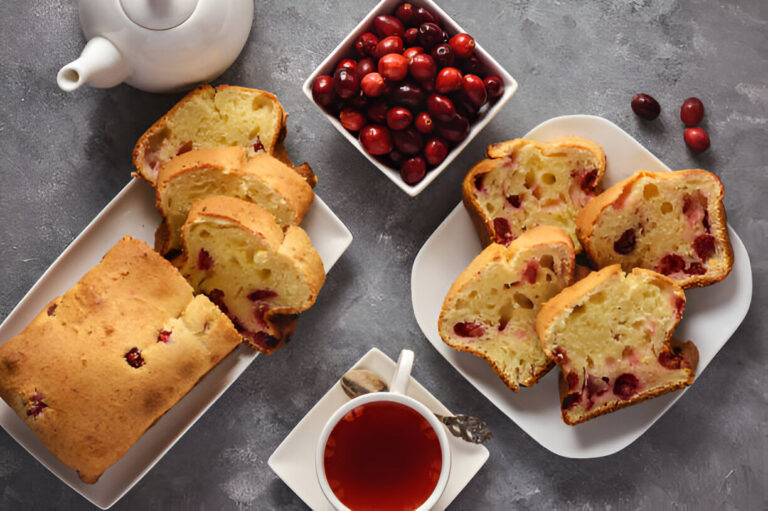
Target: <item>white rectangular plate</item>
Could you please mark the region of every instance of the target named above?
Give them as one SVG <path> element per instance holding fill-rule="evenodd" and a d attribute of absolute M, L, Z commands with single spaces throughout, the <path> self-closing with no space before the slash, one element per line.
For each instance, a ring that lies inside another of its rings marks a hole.
<path fill-rule="evenodd" d="M 257 351 L 242 344 L 215 367 L 181 400 L 145 433 L 120 460 L 107 470 L 95 484 L 85 484 L 78 477 L 75 471 L 65 466 L 49 452 L 36 436 L 6 403 L 0 399 L 0 425 L 41 463 L 68 485 L 98 507 L 106 510 L 133 487 L 259 355 Z M 98 215 L 47 270 L 0 326 L 0 345 L 17 334 L 52 300 L 67 291 L 90 269 L 99 263 L 104 254 L 123 236 L 128 235 L 153 244 L 155 230 L 161 219 L 154 207 L 154 192 L 148 184 L 133 179 Z M 327 273 L 353 240 L 351 233 L 319 197 L 316 197 L 302 224 L 323 261 Z"/>
<path fill-rule="evenodd" d="M 318 439 L 325 424 L 332 414 L 349 399 L 338 381 L 304 417 L 274 452 L 268 462 L 273 471 L 313 510 L 334 510 L 322 492 L 316 475 L 314 458 Z M 434 509 L 439 510 L 445 509 L 474 476 L 489 458 L 489 451 L 482 445 L 472 444 L 449 435 L 449 441 L 452 458 L 451 469 L 446 489 Z M 382 376 L 386 381 L 390 381 L 394 373 L 396 365 L 394 361 L 374 347 L 350 369 L 368 369 Z M 451 414 L 447 408 L 412 377 L 406 394 L 426 405 L 434 412 L 446 415 Z"/>
<path fill-rule="evenodd" d="M 452 283 L 482 249 L 475 230 L 464 207 L 460 202 L 426 242 L 415 259 L 412 271 L 412 302 L 416 318 L 424 334 L 436 349 L 483 394 L 537 442 L 558 455 L 574 458 L 589 458 L 609 455 L 622 449 L 638 438 L 683 395 L 684 391 L 673 392 L 589 421 L 576 426 L 566 426 L 561 419 L 557 383 L 559 369 L 554 369 L 534 386 L 514 393 L 500 380 L 485 361 L 471 354 L 454 350 L 441 340 L 437 327 L 440 308 Z M 734 252 L 734 266 L 730 275 L 722 282 L 703 288 L 686 291 L 687 303 L 683 319 L 676 330 L 676 338 L 693 340 L 699 350 L 700 358 L 697 370 L 698 376 L 735 331 L 747 313 L 752 295 L 752 275 L 748 254 L 738 235 L 729 226 L 729 233 Z M 541 124 L 526 134 L 524 138 L 542 142 L 567 136 L 578 136 L 592 140 L 604 148 L 608 160 L 603 185 L 607 187 L 629 176 L 637 170 L 670 171 L 668 167 L 619 127 L 605 119 L 593 116 L 575 115 L 554 118 Z"/>

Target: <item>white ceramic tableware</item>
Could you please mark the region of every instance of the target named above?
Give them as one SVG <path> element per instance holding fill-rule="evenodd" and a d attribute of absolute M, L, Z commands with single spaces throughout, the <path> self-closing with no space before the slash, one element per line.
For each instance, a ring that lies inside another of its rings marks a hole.
<path fill-rule="evenodd" d="M 136 88 L 150 92 L 169 92 L 189 89 L 200 83 L 213 80 L 226 70 L 238 56 L 249 35 L 253 18 L 253 0 L 86 0 L 79 0 L 79 11 L 82 28 L 88 41 L 79 58 L 61 68 L 57 75 L 57 83 L 62 90 L 70 92 L 87 83 L 95 87 L 112 87 L 124 81 Z"/>
<path fill-rule="evenodd" d="M 445 428 L 432 411 L 423 404 L 415 399 L 406 395 L 415 353 L 409 350 L 403 350 L 399 356 L 395 373 L 390 383 L 388 392 L 379 392 L 362 395 L 347 402 L 335 411 L 327 421 L 319 437 L 316 449 L 315 466 L 318 480 L 325 496 L 335 509 L 342 511 L 350 509 L 342 503 L 331 488 L 326 476 L 325 465 L 326 444 L 332 432 L 339 422 L 348 414 L 354 410 L 366 404 L 380 402 L 394 402 L 408 407 L 420 414 L 429 424 L 434 431 L 439 442 L 442 458 L 442 466 L 435 488 L 427 499 L 418 507 L 416 511 L 427 511 L 433 508 L 440 498 L 447 484 L 451 465 L 451 453 Z"/>

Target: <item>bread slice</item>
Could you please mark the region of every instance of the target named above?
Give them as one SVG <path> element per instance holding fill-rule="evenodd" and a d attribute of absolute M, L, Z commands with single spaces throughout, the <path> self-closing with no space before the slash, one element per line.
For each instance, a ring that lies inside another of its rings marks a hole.
<path fill-rule="evenodd" d="M 238 331 L 250 345 L 270 354 L 287 341 L 294 329 L 299 313 L 313 305 L 325 278 L 322 260 L 312 245 L 307 234 L 298 226 L 289 226 L 284 233 L 271 214 L 256 204 L 232 197 L 217 196 L 198 200 L 194 203 L 182 230 L 182 245 L 185 256 L 178 263 L 182 272 L 196 291 L 204 293 L 230 317 Z"/>
<path fill-rule="evenodd" d="M 543 144 L 521 138 L 489 146 L 487 152 L 488 158 L 476 164 L 466 175 L 462 187 L 463 200 L 484 245 L 494 242 L 506 245 L 527 230 L 540 225 L 552 225 L 562 228 L 570 235 L 577 253 L 581 252 L 581 246 L 576 236 L 575 221 L 576 214 L 599 190 L 599 184 L 605 171 L 605 154 L 600 146 L 584 138 L 570 137 L 556 140 Z"/>
<path fill-rule="evenodd" d="M 566 424 L 577 424 L 592 418 L 692 384 L 699 353 L 692 342 L 682 343 L 672 339 L 673 330 L 681 318 L 686 301 L 683 290 L 669 278 L 648 270 L 637 268 L 626 275 L 618 264 L 590 274 L 545 303 L 536 318 L 536 330 L 541 340 L 543 349 L 561 367 L 560 390 L 562 417 Z"/>
<path fill-rule="evenodd" d="M 274 154 L 285 133 L 284 129 L 286 116 L 281 104 L 273 94 L 260 90 L 224 85 L 214 88 L 205 83 L 189 93 L 166 114 L 156 122 L 140 137 L 133 151 L 133 162 L 137 176 L 155 185 L 160 167 L 176 156 L 193 149 L 220 146 L 239 146 L 246 150 L 249 157 L 259 152 Z"/>
<path fill-rule="evenodd" d="M 531 386 L 553 366 L 553 360 L 543 352 L 534 328 L 535 319 L 542 303 L 572 283 L 574 270 L 574 250 L 570 237 L 560 228 L 548 226 L 541 226 L 525 232 L 507 247 L 494 243 L 485 248 L 456 279 L 445 298 L 439 318 L 438 330 L 443 341 L 455 349 L 472 353 L 484 358 L 511 389 L 517 392 L 520 385 Z"/>
<path fill-rule="evenodd" d="M 685 289 L 700 286 L 705 286 L 724 279 L 730 273 L 733 263 L 733 253 L 727 230 L 726 216 L 722 201 L 724 193 L 722 183 L 714 174 L 698 169 L 656 173 L 640 171 L 610 188 L 591 201 L 576 217 L 578 235 L 588 256 L 598 268 L 619 262 L 626 272 L 635 267 L 643 267 L 667 275 Z"/>
<path fill-rule="evenodd" d="M 85 483 L 95 483 L 104 471 L 122 457 L 147 429 L 178 401 L 211 369 L 242 341 L 228 318 L 205 296 L 193 296 L 192 289 L 174 267 L 143 242 L 126 237 L 108 251 L 103 260 L 62 296 L 55 299 L 18 335 L 0 346 L 0 395 L 62 463 L 76 470 Z"/>
<path fill-rule="evenodd" d="M 181 248 L 181 229 L 192 205 L 197 199 L 219 195 L 235 197 L 257 203 L 272 214 L 280 226 L 299 225 L 314 198 L 314 192 L 307 182 L 292 169 L 277 159 L 265 153 L 256 154 L 246 161 L 247 151 L 239 146 L 194 149 L 174 158 L 159 170 L 156 192 L 156 206 L 165 219 L 160 228 L 163 232 L 156 236 L 156 248 L 162 255 Z"/>

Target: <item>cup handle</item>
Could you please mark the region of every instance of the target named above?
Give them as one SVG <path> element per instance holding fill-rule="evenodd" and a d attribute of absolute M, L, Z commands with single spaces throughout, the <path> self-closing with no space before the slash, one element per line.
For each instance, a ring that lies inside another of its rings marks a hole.
<path fill-rule="evenodd" d="M 396 369 L 390 385 L 390 392 L 405 395 L 410 380 L 410 376 L 414 360 L 414 352 L 410 350 L 402 350 L 399 356 Z"/>

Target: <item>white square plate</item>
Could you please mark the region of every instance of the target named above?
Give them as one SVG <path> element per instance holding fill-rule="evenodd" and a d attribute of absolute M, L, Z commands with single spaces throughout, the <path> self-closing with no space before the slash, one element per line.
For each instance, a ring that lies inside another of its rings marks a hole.
<path fill-rule="evenodd" d="M 120 460 L 107 470 L 95 484 L 82 483 L 75 471 L 64 465 L 52 455 L 37 437 L 5 402 L 0 399 L 0 425 L 42 464 L 72 488 L 98 507 L 106 510 L 133 487 L 259 355 L 257 351 L 242 344 L 209 372 L 194 388 L 147 431 Z M 155 230 L 161 219 L 154 207 L 154 192 L 148 184 L 133 179 L 95 218 L 47 270 L 0 326 L 0 345 L 20 332 L 53 298 L 66 292 L 91 268 L 99 263 L 104 254 L 123 236 L 128 235 L 153 244 Z M 319 197 L 316 197 L 302 224 L 323 261 L 327 273 L 353 240 L 351 233 Z"/>
<path fill-rule="evenodd" d="M 332 510 L 333 508 L 323 494 L 315 472 L 315 459 L 316 445 L 323 427 L 334 411 L 349 399 L 338 381 L 304 417 L 274 452 L 268 462 L 273 471 L 313 510 Z M 451 470 L 446 489 L 434 509 L 441 510 L 446 508 L 486 462 L 490 454 L 484 446 L 469 443 L 448 434 L 452 458 Z M 388 381 L 392 378 L 396 365 L 389 357 L 374 347 L 350 369 L 364 368 L 373 371 Z M 407 394 L 425 405 L 436 413 L 450 415 L 448 409 L 411 376 Z"/>
<path fill-rule="evenodd" d="M 468 136 L 456 146 L 450 150 L 445 160 L 435 168 L 428 171 L 424 179 L 413 185 L 409 185 L 402 179 L 398 170 L 383 164 L 363 149 L 357 137 L 344 128 L 338 118 L 327 113 L 313 101 L 312 88 L 315 79 L 322 74 L 333 75 L 335 65 L 341 60 L 352 55 L 355 42 L 360 35 L 371 30 L 374 18 L 381 14 L 391 14 L 402 0 L 381 0 L 314 71 L 305 82 L 302 89 L 311 102 L 321 109 L 323 114 L 341 134 L 365 156 L 368 160 L 401 189 L 411 196 L 416 196 L 441 174 L 469 143 L 491 120 L 505 105 L 518 88 L 516 80 L 486 51 L 477 42 L 475 52 L 488 71 L 487 76 L 494 75 L 499 76 L 504 82 L 504 92 L 471 126 Z M 432 0 L 410 0 L 414 7 L 424 7 L 434 14 L 449 33 L 456 34 L 466 32 Z"/>
<path fill-rule="evenodd" d="M 514 393 L 500 380 L 484 360 L 471 354 L 454 350 L 442 341 L 437 330 L 439 312 L 446 294 L 455 279 L 481 250 L 480 242 L 464 206 L 460 203 L 447 217 L 426 242 L 415 259 L 412 271 L 412 302 L 416 318 L 424 334 L 436 349 L 483 394 L 537 442 L 558 455 L 574 458 L 587 458 L 605 456 L 621 450 L 638 438 L 683 395 L 684 391 L 673 392 L 589 421 L 576 426 L 565 425 L 561 418 L 557 387 L 558 369 L 554 369 L 534 386 Z M 700 353 L 697 375 L 701 374 L 719 350 L 736 330 L 748 311 L 752 293 L 752 275 L 748 254 L 738 235 L 729 226 L 729 233 L 734 253 L 734 265 L 731 274 L 722 282 L 703 288 L 686 291 L 687 302 L 684 316 L 676 330 L 676 338 L 693 340 Z M 527 139 L 546 141 L 567 136 L 580 136 L 594 141 L 604 148 L 607 158 L 607 166 L 603 183 L 606 188 L 640 169 L 651 171 L 670 171 L 668 167 L 619 127 L 605 119 L 593 116 L 574 115 L 554 118 L 539 125 L 523 137 Z"/>

